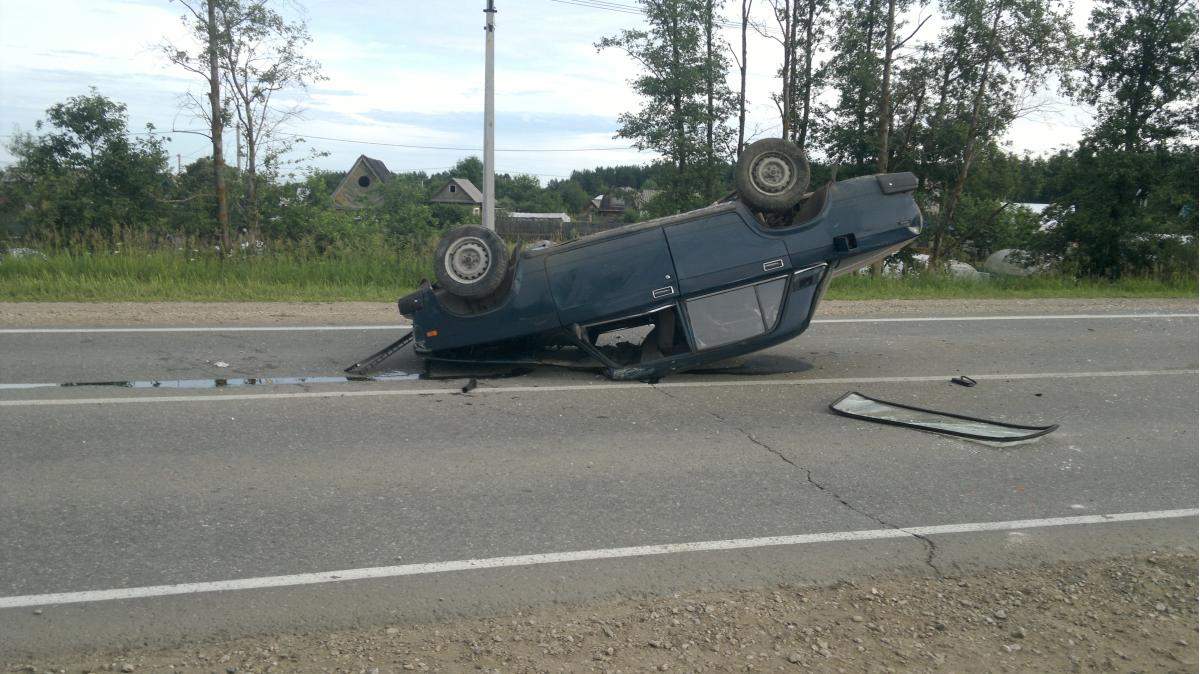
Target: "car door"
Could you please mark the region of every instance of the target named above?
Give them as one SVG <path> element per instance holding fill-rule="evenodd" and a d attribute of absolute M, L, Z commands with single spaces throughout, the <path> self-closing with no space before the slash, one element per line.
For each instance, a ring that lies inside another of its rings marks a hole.
<path fill-rule="evenodd" d="M 562 245 L 560 250 L 547 254 L 546 267 L 551 293 L 557 306 L 561 322 L 565 325 L 592 322 L 596 320 L 645 310 L 677 296 L 679 292 L 669 249 L 661 227 L 651 227 Z"/>
<path fill-rule="evenodd" d="M 667 226 L 665 232 L 678 277 L 681 293 L 686 295 L 715 289 L 739 282 L 783 273 L 792 267 L 784 241 L 759 232 L 756 225 L 746 222 L 737 210 L 730 210 Z"/>

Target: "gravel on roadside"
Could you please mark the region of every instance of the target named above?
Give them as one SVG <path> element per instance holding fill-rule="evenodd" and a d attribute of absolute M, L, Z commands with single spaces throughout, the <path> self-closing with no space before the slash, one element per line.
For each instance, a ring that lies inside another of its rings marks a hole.
<path fill-rule="evenodd" d="M 393 324 L 402 321 L 394 304 L 378 302 L 207 302 L 123 302 L 119 303 L 53 302 L 0 302 L 0 328 L 161 326 L 334 325 Z M 1197 313 L 1197 301 L 1185 299 L 1070 299 L 942 300 L 899 300 L 823 301 L 817 310 L 817 318 L 885 316 L 938 316 L 1006 314 L 1153 313 Z"/>
<path fill-rule="evenodd" d="M 253 637 L 163 650 L 139 650 L 71 656 L 7 665 L 12 672 L 353 672 L 367 674 L 410 671 L 572 672 L 719 671 L 957 672 L 966 671 L 1070 672 L 1074 671 L 1197 672 L 1197 557 L 1189 554 L 1164 554 L 1076 563 L 1059 563 L 1031 569 L 987 570 L 957 577 L 933 578 L 893 577 L 826 587 L 779 586 L 739 591 L 685 593 L 657 599 L 607 601 L 536 609 L 509 615 L 432 624 L 377 625 L 353 631 Z"/>

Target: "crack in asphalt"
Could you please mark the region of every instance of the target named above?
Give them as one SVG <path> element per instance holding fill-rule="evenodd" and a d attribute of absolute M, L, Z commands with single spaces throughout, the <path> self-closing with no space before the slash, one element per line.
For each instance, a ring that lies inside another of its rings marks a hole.
<path fill-rule="evenodd" d="M 920 541 L 926 548 L 925 564 L 940 578 L 944 577 L 935 560 L 937 552 L 936 544 L 927 536 L 909 531 L 851 503 L 828 485 L 814 479 L 812 470 L 795 462 L 781 451 L 758 439 L 750 432 L 716 412 L 701 408 L 707 414 L 740 433 L 750 442 L 764 449 L 793 468 L 804 472 L 806 481 L 823 493 L 831 497 L 841 505 L 849 510 L 874 521 L 883 527 L 903 532 Z M 683 400 L 651 383 L 651 387 L 669 398 L 694 406 L 690 401 Z"/>

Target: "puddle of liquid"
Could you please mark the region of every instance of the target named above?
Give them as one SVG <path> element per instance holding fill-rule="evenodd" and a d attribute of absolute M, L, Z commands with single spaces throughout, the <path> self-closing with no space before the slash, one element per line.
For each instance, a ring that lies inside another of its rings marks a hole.
<path fill-rule="evenodd" d="M 16 390 L 65 387 L 108 387 L 138 389 L 165 389 L 182 390 L 230 388 L 265 386 L 329 384 L 408 381 L 422 380 L 481 379 L 498 379 L 522 376 L 531 372 L 532 368 L 515 368 L 507 371 L 475 373 L 471 372 L 436 374 L 430 372 L 416 373 L 401 371 L 389 371 L 373 375 L 349 375 L 327 376 L 220 378 L 209 379 L 137 380 L 49 383 L 30 383 L 0 384 L 1 390 Z"/>
<path fill-rule="evenodd" d="M 240 378 L 194 379 L 164 380 L 137 380 L 106 382 L 72 382 L 59 384 L 63 387 L 106 386 L 140 389 L 205 389 L 289 385 L 329 384 L 360 382 L 379 382 L 416 380 L 422 378 L 419 374 L 395 371 L 371 376 L 352 375 L 344 376 L 319 376 Z"/>
<path fill-rule="evenodd" d="M 369 376 L 354 375 L 340 376 L 261 377 L 235 378 L 155 380 L 134 380 L 54 383 L 0 384 L 0 389 L 16 390 L 57 387 L 110 387 L 140 389 L 208 389 L 265 386 L 327 384 L 373 382 L 409 381 L 427 378 L 422 374 L 399 371 L 391 371 Z"/>

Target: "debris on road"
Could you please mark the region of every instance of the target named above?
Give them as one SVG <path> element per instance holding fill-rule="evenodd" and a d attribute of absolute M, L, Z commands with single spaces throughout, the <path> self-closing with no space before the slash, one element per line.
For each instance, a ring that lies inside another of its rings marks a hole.
<path fill-rule="evenodd" d="M 528 671 L 801 671 L 1195 671 L 1197 623 L 1197 559 L 1192 553 L 1057 564 L 1031 569 L 990 570 L 951 578 L 876 578 L 866 585 L 845 582 L 833 587 L 774 586 L 751 590 L 678 594 L 656 600 L 595 602 L 579 606 L 558 606 L 494 617 L 423 625 L 366 626 L 353 631 L 264 636 L 153 651 L 145 649 L 4 664 L 3 671 L 131 671 L 211 672 Z"/>
<path fill-rule="evenodd" d="M 969 376 L 963 375 L 951 379 L 951 383 L 953 383 L 965 387 L 972 387 L 976 386 L 978 382 Z"/>
<path fill-rule="evenodd" d="M 857 392 L 851 392 L 844 395 L 829 406 L 830 410 L 839 415 L 847 417 L 920 430 L 989 443 L 1008 444 L 1033 440 L 1057 429 L 1059 425 L 1039 426 L 1018 425 L 932 410 L 871 398 Z"/>

